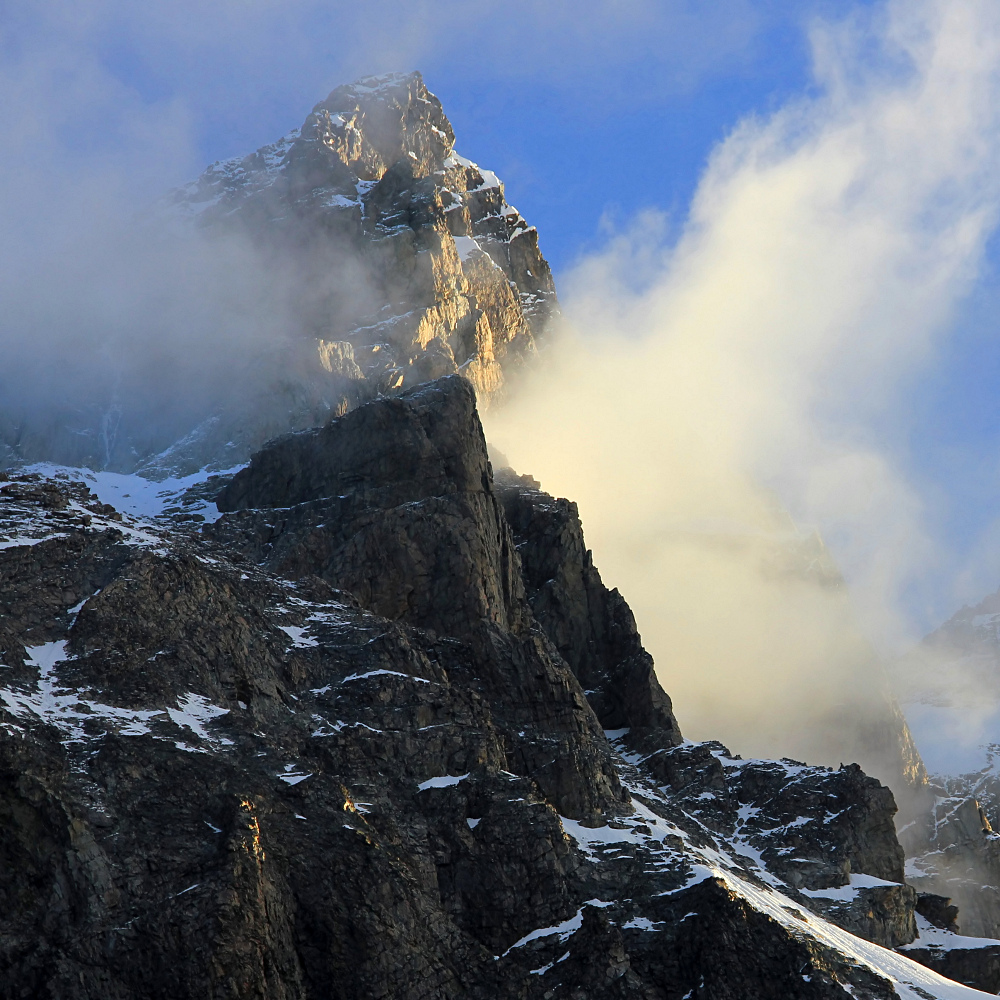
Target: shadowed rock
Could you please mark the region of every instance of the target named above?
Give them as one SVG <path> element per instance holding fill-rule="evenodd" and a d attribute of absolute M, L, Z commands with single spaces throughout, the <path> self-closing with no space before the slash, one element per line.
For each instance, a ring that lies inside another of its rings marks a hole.
<path fill-rule="evenodd" d="M 112 1000 L 400 998 L 404 1000 L 551 1000 L 555 997 L 783 1000 L 787 997 L 895 996 L 890 979 L 824 942 L 820 914 L 878 942 L 905 940 L 910 887 L 889 883 L 861 890 L 845 908 L 822 902 L 822 887 L 842 888 L 858 872 L 886 881 L 900 875 L 890 793 L 857 771 L 733 759 L 720 745 L 682 743 L 622 598 L 602 587 L 568 503 L 548 521 L 541 493 L 516 531 L 528 543 L 523 564 L 494 485 L 470 385 L 455 376 L 359 408 L 322 429 L 273 441 L 224 490 L 222 519 L 198 531 L 183 516 L 143 522 L 108 510 L 78 485 L 29 476 L 0 490 L 0 528 L 14 540 L 0 549 L 3 662 L 0 684 L 0 995 Z M 609 743 L 574 669 L 586 676 L 604 720 L 629 722 L 641 744 Z"/>
<path fill-rule="evenodd" d="M 541 491 L 537 482 L 507 469 L 498 472 L 498 490 L 521 559 L 528 601 L 533 614 L 577 676 L 606 731 L 628 729 L 626 741 L 631 748 L 648 751 L 681 743 L 682 737 L 669 699 L 656 678 L 652 657 L 644 649 L 631 611 L 619 591 L 606 589 L 585 545 L 576 503 L 554 498 Z"/>

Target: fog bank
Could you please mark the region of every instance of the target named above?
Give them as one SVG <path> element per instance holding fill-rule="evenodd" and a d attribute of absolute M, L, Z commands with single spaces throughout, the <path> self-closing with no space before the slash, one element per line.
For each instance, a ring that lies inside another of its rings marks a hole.
<path fill-rule="evenodd" d="M 576 499 L 601 574 L 629 600 L 687 736 L 723 738 L 739 753 L 802 755 L 836 764 L 844 745 L 820 732 L 817 720 L 862 710 L 884 683 L 878 654 L 904 648 L 916 635 L 904 594 L 915 578 L 935 571 L 942 557 L 925 526 L 924 500 L 882 440 L 913 374 L 933 361 L 935 347 L 974 281 L 1000 204 L 1000 14 L 987 2 L 927 2 L 882 5 L 850 21 L 818 23 L 813 31 L 816 94 L 740 124 L 712 155 L 678 239 L 669 242 L 667 221 L 652 214 L 609 239 L 604 251 L 582 261 L 561 289 L 568 320 L 539 370 L 526 378 L 510 408 L 489 417 L 488 435 L 517 468 L 539 477 L 548 491 Z M 811 526 L 820 527 L 851 587 L 848 594 Z"/>

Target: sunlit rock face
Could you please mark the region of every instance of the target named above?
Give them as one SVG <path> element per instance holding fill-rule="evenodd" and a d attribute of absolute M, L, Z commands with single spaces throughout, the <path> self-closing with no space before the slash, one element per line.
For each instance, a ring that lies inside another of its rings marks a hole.
<path fill-rule="evenodd" d="M 0 460 L 6 466 L 38 460 L 160 475 L 192 472 L 208 464 L 221 469 L 241 464 L 270 437 L 324 422 L 366 401 L 458 371 L 475 386 L 482 407 L 503 395 L 506 380 L 531 354 L 558 306 L 550 269 L 539 250 L 537 233 L 509 203 L 498 176 L 455 152 L 453 127 L 418 73 L 371 78 L 335 90 L 287 135 L 247 156 L 212 164 L 197 180 L 170 194 L 145 224 L 140 246 L 183 257 L 189 243 L 223 270 L 223 288 L 187 274 L 170 293 L 175 300 L 193 296 L 213 320 L 235 326 L 221 350 L 210 322 L 203 342 L 166 366 L 149 361 L 169 349 L 170 329 L 140 357 L 131 357 L 128 345 L 99 370 L 71 382 L 65 397 L 46 407 L 0 405 Z M 135 344 L 145 343 L 146 329 L 136 329 Z"/>
<path fill-rule="evenodd" d="M 214 164 L 195 182 L 173 195 L 173 207 L 211 234 L 249 234 L 256 246 L 284 272 L 295 261 L 293 313 L 302 334 L 302 364 L 313 369 L 303 382 L 321 387 L 309 423 L 344 411 L 362 400 L 396 392 L 456 371 L 472 382 L 484 407 L 502 394 L 506 375 L 528 358 L 557 307 L 550 268 L 538 249 L 537 233 L 505 199 L 504 186 L 496 175 L 454 152 L 454 133 L 439 101 L 426 87 L 419 73 L 367 79 L 335 90 L 311 112 L 302 127 L 245 158 Z M 270 408 L 268 384 L 235 430 L 244 437 Z M 251 446 L 259 446 L 266 436 L 257 432 Z M 297 418 L 286 429 L 307 425 Z"/>
<path fill-rule="evenodd" d="M 523 358 L 556 306 L 550 269 L 538 249 L 537 233 L 505 199 L 502 181 L 454 151 L 454 132 L 439 102 L 417 73 L 368 79 L 336 90 L 315 107 L 300 129 L 243 159 L 213 164 L 196 182 L 175 194 L 175 203 L 206 226 L 243 225 L 284 252 L 290 244 L 314 244 L 324 265 L 322 246 L 335 234 L 347 242 L 335 249 L 354 253 L 364 286 L 342 287 L 320 280 L 306 292 L 305 318 L 322 338 L 347 337 L 366 377 L 379 389 L 395 389 L 464 368 L 485 405 L 503 383 L 503 361 Z"/>

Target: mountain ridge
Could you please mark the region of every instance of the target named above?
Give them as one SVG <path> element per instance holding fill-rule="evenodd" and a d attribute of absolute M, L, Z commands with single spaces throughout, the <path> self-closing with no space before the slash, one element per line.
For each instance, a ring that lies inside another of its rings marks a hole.
<path fill-rule="evenodd" d="M 245 158 L 222 162 L 170 197 L 172 218 L 216 241 L 249 240 L 266 264 L 296 270 L 294 336 L 239 370 L 213 412 L 154 454 L 137 454 L 124 416 L 115 464 L 161 481 L 85 469 L 91 438 L 69 453 L 82 467 L 28 466 L 31 457 L 59 462 L 67 438 L 23 435 L 0 486 L 0 936 L 0 994 L 99 1000 L 154 998 L 496 997 L 805 998 L 973 997 L 976 992 L 929 971 L 936 965 L 982 989 L 1000 989 L 1000 943 L 959 937 L 948 899 L 916 891 L 894 826 L 894 793 L 854 764 L 832 769 L 789 760 L 742 760 L 720 743 L 686 741 L 623 595 L 605 585 L 587 548 L 576 505 L 490 460 L 478 407 L 499 400 L 559 306 L 534 231 L 508 203 L 498 178 L 454 153 L 452 126 L 418 74 L 396 74 L 335 89 L 295 132 Z"/>
<path fill-rule="evenodd" d="M 891 792 L 853 766 L 835 771 L 787 762 L 741 761 L 720 745 L 685 743 L 618 598 L 589 571 L 569 510 L 508 474 L 498 499 L 469 381 L 450 376 L 353 410 L 329 428 L 276 440 L 224 486 L 221 518 L 199 526 L 182 518 L 135 519 L 98 503 L 83 485 L 23 474 L 0 491 L 22 527 L 38 522 L 42 536 L 0 549 L 4 631 L 3 739 L 4 890 L 20 904 L 4 909 L 4 992 L 46 989 L 75 997 L 187 996 L 220 991 L 236 996 L 535 996 L 583 990 L 590 996 L 840 996 L 845 983 L 861 995 L 893 997 L 899 981 L 951 998 L 965 992 L 865 938 L 893 946 L 913 940 L 915 892 L 903 883 Z M 590 589 L 587 605 L 541 593 L 524 574 L 518 548 L 554 559 L 566 594 L 577 578 Z M 534 617 L 532 599 L 555 637 L 576 634 L 580 675 L 605 685 L 598 718 L 570 664 Z M 335 478 L 313 476 L 287 494 L 305 452 L 326 454 L 334 439 Z M 625 635 L 602 644 L 600 604 Z M 415 433 L 439 459 L 413 463 Z M 377 586 L 357 584 L 379 550 Z M 637 735 L 602 730 L 612 719 L 637 724 Z M 554 509 L 564 528 L 554 534 L 544 521 Z M 413 572 L 446 560 L 449 572 Z M 520 515 L 512 535 L 504 507 Z M 399 604 L 399 580 L 412 588 Z"/>

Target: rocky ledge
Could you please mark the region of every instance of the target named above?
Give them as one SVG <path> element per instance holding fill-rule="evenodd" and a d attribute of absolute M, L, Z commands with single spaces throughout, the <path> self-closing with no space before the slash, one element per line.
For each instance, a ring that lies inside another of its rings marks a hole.
<path fill-rule="evenodd" d="M 604 585 L 585 546 L 576 509 L 508 470 L 494 477 L 469 380 L 450 375 L 269 444 L 239 473 L 212 486 L 190 490 L 157 516 L 140 517 L 103 501 L 99 477 L 19 474 L 0 493 L 0 996 L 105 1000 L 149 998 L 684 998 L 961 997 L 971 993 L 892 949 L 915 940 L 917 893 L 905 883 L 891 792 L 853 766 L 832 770 L 786 761 L 739 760 L 719 744 L 685 742 L 623 598 Z"/>

